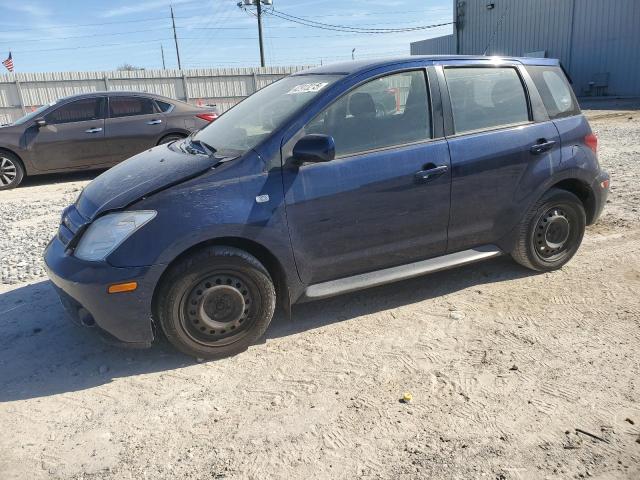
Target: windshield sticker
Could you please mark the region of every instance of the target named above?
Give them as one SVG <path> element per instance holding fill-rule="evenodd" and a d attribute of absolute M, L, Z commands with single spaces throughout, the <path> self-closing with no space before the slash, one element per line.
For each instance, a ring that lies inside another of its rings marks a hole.
<path fill-rule="evenodd" d="M 287 92 L 287 94 L 296 94 L 305 93 L 318 92 L 328 84 L 328 82 L 318 82 L 314 83 L 308 83 L 297 85 Z"/>

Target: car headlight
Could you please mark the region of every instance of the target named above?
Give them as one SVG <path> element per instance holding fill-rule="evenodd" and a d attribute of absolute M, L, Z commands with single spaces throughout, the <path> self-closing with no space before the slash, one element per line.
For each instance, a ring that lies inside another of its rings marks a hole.
<path fill-rule="evenodd" d="M 75 250 L 74 255 L 80 259 L 90 261 L 99 261 L 104 259 L 132 234 L 154 218 L 158 212 L 154 211 L 128 211 L 109 214 L 99 218 L 91 224 L 87 230 L 82 236 Z"/>

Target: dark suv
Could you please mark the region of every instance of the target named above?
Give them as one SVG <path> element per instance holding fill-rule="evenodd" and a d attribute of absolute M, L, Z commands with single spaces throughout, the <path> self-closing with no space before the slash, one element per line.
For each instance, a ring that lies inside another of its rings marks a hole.
<path fill-rule="evenodd" d="M 211 358 L 240 352 L 264 333 L 278 304 L 288 313 L 292 303 L 323 298 L 506 254 L 532 270 L 549 271 L 562 267 L 578 250 L 585 230 L 601 213 L 609 187 L 609 176 L 599 168 L 596 152 L 597 141 L 580 110 L 562 69 L 556 59 L 455 57 L 417 57 L 331 65 L 296 73 L 257 92 L 192 137 L 143 152 L 97 177 L 62 215 L 62 224 L 44 254 L 49 274 L 70 314 L 84 325 L 95 325 L 126 343 L 149 344 L 160 329 L 177 348 L 196 357 Z M 373 92 L 394 92 L 395 105 L 378 109 Z"/>
<path fill-rule="evenodd" d="M 153 146 L 183 138 L 206 125 L 218 116 L 217 109 L 196 107 L 183 102 L 156 95 L 135 92 L 112 91 L 76 95 L 64 98 L 39 108 L 9 125 L 0 127 L 0 190 L 17 187 L 25 176 L 68 171 L 107 168 Z"/>

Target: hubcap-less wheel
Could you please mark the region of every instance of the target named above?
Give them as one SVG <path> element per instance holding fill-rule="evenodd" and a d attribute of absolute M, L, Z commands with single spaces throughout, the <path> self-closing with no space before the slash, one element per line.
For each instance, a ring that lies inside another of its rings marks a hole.
<path fill-rule="evenodd" d="M 539 219 L 535 228 L 534 238 L 535 250 L 538 256 L 544 260 L 552 260 L 567 251 L 571 246 L 570 238 L 572 233 L 571 224 L 569 217 L 564 210 L 558 207 L 554 207 L 547 210 Z"/>
<path fill-rule="evenodd" d="M 236 341 L 244 335 L 252 325 L 252 312 L 255 301 L 253 292 L 255 288 L 249 279 L 245 279 L 234 273 L 219 272 L 204 279 L 193 286 L 183 300 L 182 313 L 183 311 L 182 326 L 189 337 L 200 344 L 214 346 L 225 345 Z"/>
<path fill-rule="evenodd" d="M 14 182 L 17 176 L 17 168 L 15 164 L 11 159 L 4 157 L 0 157 L 0 185 L 5 186 L 9 185 Z"/>

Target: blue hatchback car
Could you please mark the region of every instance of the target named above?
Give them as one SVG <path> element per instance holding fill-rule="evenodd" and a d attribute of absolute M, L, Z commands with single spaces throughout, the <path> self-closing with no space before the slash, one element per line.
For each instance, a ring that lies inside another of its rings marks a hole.
<path fill-rule="evenodd" d="M 323 298 L 506 254 L 532 270 L 549 271 L 562 267 L 578 250 L 585 230 L 601 213 L 609 189 L 609 177 L 599 166 L 596 153 L 597 141 L 580 109 L 561 66 L 555 59 L 414 56 L 388 60 L 334 64 L 297 73 L 263 88 L 190 137 L 150 149 L 105 172 L 88 185 L 76 201 L 64 211 L 58 233 L 45 250 L 48 273 L 69 313 L 83 325 L 96 325 L 121 341 L 148 346 L 160 331 L 180 350 L 196 357 L 213 358 L 240 352 L 265 333 L 278 304 L 288 313 L 293 303 Z"/>

